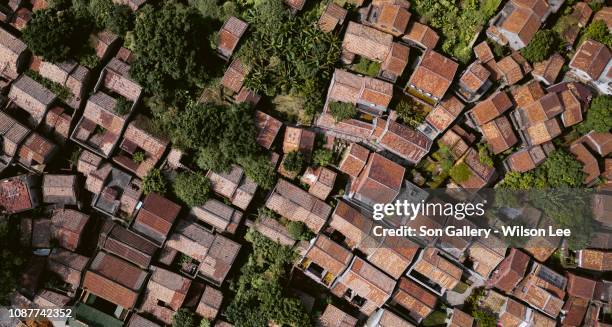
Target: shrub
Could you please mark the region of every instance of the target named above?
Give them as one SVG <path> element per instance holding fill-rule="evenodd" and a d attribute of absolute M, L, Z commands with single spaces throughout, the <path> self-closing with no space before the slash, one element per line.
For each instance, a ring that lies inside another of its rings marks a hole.
<path fill-rule="evenodd" d="M 357 111 L 355 106 L 349 103 L 339 102 L 331 102 L 329 105 L 330 113 L 334 118 L 338 122 L 353 118 L 357 115 Z"/>
<path fill-rule="evenodd" d="M 381 64 L 377 62 L 372 61 L 362 57 L 360 57 L 357 62 L 353 64 L 352 69 L 358 73 L 365 75 L 374 77 L 377 76 L 380 70 L 381 66 Z"/>
<path fill-rule="evenodd" d="M 289 172 L 295 173 L 298 173 L 303 169 L 305 162 L 304 158 L 301 152 L 297 151 L 293 151 L 286 154 L 284 161 L 283 159 L 283 168 Z"/>
<path fill-rule="evenodd" d="M 167 188 L 166 181 L 160 170 L 156 168 L 154 168 L 144 177 L 142 181 L 143 193 L 146 195 L 150 193 L 157 193 L 161 195 L 165 195 Z"/>
<path fill-rule="evenodd" d="M 211 187 L 210 182 L 203 174 L 200 174 L 188 172 L 183 172 L 178 174 L 172 185 L 174 194 L 184 203 L 191 207 L 202 205 L 208 200 Z"/>
<path fill-rule="evenodd" d="M 425 119 L 426 115 L 422 108 L 418 103 L 413 100 L 409 98 L 405 98 L 396 106 L 396 111 L 401 121 L 405 124 L 411 127 L 415 128 L 422 123 Z"/>
<path fill-rule="evenodd" d="M 612 35 L 609 30 L 606 24 L 602 19 L 594 21 L 585 28 L 579 41 L 579 45 L 585 41 L 591 39 L 599 42 L 609 47 L 612 47 Z"/>
<path fill-rule="evenodd" d="M 325 166 L 332 163 L 333 161 L 333 153 L 331 150 L 327 149 L 319 149 L 315 151 L 313 160 L 315 164 L 319 165 L 320 166 Z"/>
<path fill-rule="evenodd" d="M 307 228 L 303 222 L 293 221 L 289 221 L 287 224 L 287 230 L 289 234 L 293 239 L 300 240 L 302 236 L 302 235 Z"/>

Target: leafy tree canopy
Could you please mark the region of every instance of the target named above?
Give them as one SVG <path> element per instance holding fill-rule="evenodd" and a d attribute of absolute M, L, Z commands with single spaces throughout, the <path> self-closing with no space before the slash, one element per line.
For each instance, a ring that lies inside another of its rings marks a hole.
<path fill-rule="evenodd" d="M 166 194 L 167 188 L 166 181 L 160 170 L 156 168 L 154 168 L 143 178 L 142 182 L 143 192 L 145 195 L 153 192 L 162 195 Z"/>
<path fill-rule="evenodd" d="M 327 149 L 319 149 L 315 151 L 313 160 L 315 164 L 321 166 L 325 166 L 333 163 L 333 153 L 331 150 Z"/>
<path fill-rule="evenodd" d="M 202 205 L 208 200 L 211 187 L 209 180 L 201 173 L 182 172 L 178 174 L 172 185 L 174 193 L 178 198 L 186 204 L 191 207 Z"/>
<path fill-rule="evenodd" d="M 560 43 L 560 39 L 557 33 L 552 30 L 543 29 L 536 32 L 533 38 L 526 47 L 520 50 L 525 59 L 531 63 L 540 62 L 549 58 L 559 47 Z"/>
<path fill-rule="evenodd" d="M 463 162 L 461 162 L 452 167 L 449 172 L 450 177 L 456 182 L 459 183 L 467 181 L 471 176 L 472 173 L 467 165 Z"/>
<path fill-rule="evenodd" d="M 579 44 L 582 44 L 585 40 L 591 39 L 599 42 L 606 45 L 610 48 L 612 47 L 612 34 L 609 30 L 606 24 L 603 20 L 596 20 L 587 26 L 583 31 Z"/>
<path fill-rule="evenodd" d="M 180 309 L 173 315 L 172 320 L 172 326 L 175 327 L 194 327 L 198 326 L 197 321 L 196 315 L 191 311 L 187 309 L 183 308 L 181 309 Z"/>
<path fill-rule="evenodd" d="M 303 156 L 301 152 L 297 151 L 293 151 L 288 153 L 287 153 L 284 160 L 283 161 L 283 165 L 284 169 L 290 172 L 294 173 L 298 173 L 304 168 L 305 162 L 304 156 Z"/>
<path fill-rule="evenodd" d="M 612 96 L 608 95 L 600 95 L 591 101 L 590 107 L 586 113 L 586 119 L 577 126 L 578 133 L 585 134 L 593 130 L 597 132 L 609 132 L 612 128 Z"/>

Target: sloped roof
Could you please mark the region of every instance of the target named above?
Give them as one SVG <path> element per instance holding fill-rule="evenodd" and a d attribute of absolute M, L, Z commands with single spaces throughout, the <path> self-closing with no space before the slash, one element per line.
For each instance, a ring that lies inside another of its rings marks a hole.
<path fill-rule="evenodd" d="M 458 64 L 452 60 L 432 50 L 428 50 L 424 54 L 418 66 L 412 75 L 407 85 L 412 85 L 423 92 L 428 93 L 437 98 L 442 98 L 452 83 L 456 72 L 458 68 Z"/>
<path fill-rule="evenodd" d="M 391 48 L 393 40 L 393 36 L 370 27 L 350 21 L 348 25 L 342 44 L 342 49 L 349 52 L 366 58 L 372 60 L 380 62 L 384 61 L 384 60 Z"/>
<path fill-rule="evenodd" d="M 401 157 L 413 163 L 418 163 L 429 151 L 433 142 L 420 132 L 412 129 L 396 122 L 391 120 L 388 120 L 387 126 L 378 141 L 381 146 Z"/>
<path fill-rule="evenodd" d="M 612 58 L 612 54 L 609 48 L 603 44 L 590 39 L 584 42 L 577 50 L 569 64 L 569 67 L 575 69 L 585 72 L 591 79 L 596 80 L 604 73 L 604 69 Z"/>
<path fill-rule="evenodd" d="M 504 113 L 513 106 L 511 101 L 505 92 L 499 92 L 499 91 L 492 95 L 488 98 L 476 104 L 470 112 L 475 122 L 480 125 L 484 124 L 496 118 Z"/>

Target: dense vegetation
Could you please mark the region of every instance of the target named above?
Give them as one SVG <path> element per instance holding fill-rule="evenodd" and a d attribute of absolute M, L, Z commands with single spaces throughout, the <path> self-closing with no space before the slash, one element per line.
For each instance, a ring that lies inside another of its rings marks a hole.
<path fill-rule="evenodd" d="M 609 132 L 612 128 L 612 95 L 600 95 L 593 99 L 587 112 L 586 113 L 586 117 L 583 122 L 576 126 L 579 133 L 585 134 L 593 130 L 597 132 Z"/>
<path fill-rule="evenodd" d="M 437 1 L 423 0 L 411 0 L 412 8 L 428 25 L 440 32 L 441 51 L 446 54 L 455 58 L 465 64 L 472 58 L 472 48 L 471 43 L 476 35 L 497 10 L 501 0 L 469 0 L 459 1 L 441 0 Z"/>
<path fill-rule="evenodd" d="M 9 297 L 12 292 L 17 288 L 17 276 L 24 263 L 23 257 L 26 253 L 19 253 L 19 243 L 14 237 L 20 233 L 16 230 L 17 224 L 10 221 L 10 217 L 3 216 L 0 220 L 0 305 L 8 305 Z M 0 213 L 2 213 L 2 209 L 0 206 Z"/>
<path fill-rule="evenodd" d="M 239 279 L 232 287 L 236 292 L 235 296 L 225 312 L 225 316 L 234 324 L 239 327 L 252 327 L 267 326 L 272 321 L 279 325 L 300 326 L 313 326 L 312 321 L 299 300 L 288 296 L 284 285 L 288 277 L 288 270 L 296 255 L 291 248 L 275 243 L 257 232 L 250 230 L 245 237 L 252 245 L 253 251 L 246 264 L 242 267 Z"/>
<path fill-rule="evenodd" d="M 163 196 L 167 191 L 167 184 L 165 179 L 160 170 L 154 167 L 142 180 L 142 189 L 144 194 L 146 195 L 150 193 L 157 193 Z"/>
<path fill-rule="evenodd" d="M 557 50 L 558 50 L 561 43 L 560 37 L 555 31 L 551 30 L 542 29 L 537 31 L 533 38 L 525 48 L 521 49 L 521 53 L 525 59 L 531 63 L 541 62 L 547 59 Z"/>
<path fill-rule="evenodd" d="M 305 164 L 306 164 L 305 159 L 302 153 L 298 151 L 293 151 L 288 153 L 287 153 L 283 161 L 283 168 L 287 171 L 293 173 L 298 173 L 303 169 Z"/>
<path fill-rule="evenodd" d="M 250 35 L 240 49 L 239 57 L 251 69 L 244 84 L 255 91 L 270 96 L 285 94 L 304 99 L 304 112 L 308 120 L 322 107 L 326 88 L 340 53 L 340 41 L 335 35 L 324 33 L 318 29 L 315 23 L 319 19 L 320 12 L 317 8 L 305 11 L 296 16 L 290 15 L 281 0 L 272 0 L 268 1 L 256 1 L 255 5 L 245 11 L 244 17 L 249 24 Z"/>
<path fill-rule="evenodd" d="M 348 119 L 353 118 L 357 115 L 357 110 L 354 105 L 350 103 L 340 102 L 334 102 L 329 102 L 329 109 L 330 113 L 334 118 L 336 122 L 340 122 Z"/>
<path fill-rule="evenodd" d="M 179 199 L 190 207 L 203 205 L 208 199 L 211 187 L 210 182 L 203 174 L 183 172 L 178 174 L 173 182 L 172 188 L 174 193 L 177 197 Z"/>
<path fill-rule="evenodd" d="M 579 42 L 579 45 L 588 39 L 594 40 L 606 45 L 610 48 L 612 48 L 612 34 L 609 30 L 606 24 L 603 20 L 597 20 L 592 22 L 582 31 L 582 35 Z"/>
<path fill-rule="evenodd" d="M 458 183 L 462 183 L 468 181 L 472 174 L 471 170 L 469 168 L 466 163 L 462 162 L 460 162 L 452 167 L 449 171 L 450 176 L 454 181 Z"/>

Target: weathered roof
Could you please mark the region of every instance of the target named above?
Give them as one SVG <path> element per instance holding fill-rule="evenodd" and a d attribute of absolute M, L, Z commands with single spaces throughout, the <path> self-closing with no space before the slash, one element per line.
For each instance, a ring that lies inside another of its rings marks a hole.
<path fill-rule="evenodd" d="M 221 307 L 223 299 L 223 293 L 209 285 L 207 285 L 204 291 L 196 309 L 196 313 L 207 319 L 212 320 L 216 317 Z"/>
<path fill-rule="evenodd" d="M 142 92 L 142 87 L 130 77 L 130 65 L 127 63 L 122 61 L 117 58 L 113 57 L 104 69 L 104 86 L 109 89 L 124 97 L 131 102 L 135 102 L 140 96 Z"/>
<path fill-rule="evenodd" d="M 513 171 L 522 172 L 526 172 L 534 168 L 541 163 L 546 159 L 546 154 L 540 145 L 536 145 L 536 146 L 525 148 L 516 152 L 507 157 L 508 167 Z"/>
<path fill-rule="evenodd" d="M 452 96 L 445 97 L 426 117 L 426 121 L 437 130 L 441 132 L 447 129 L 461 113 L 465 106 L 457 97 L 450 95 Z"/>
<path fill-rule="evenodd" d="M 531 80 L 529 82 L 511 90 L 511 93 L 514 100 L 516 102 L 517 108 L 525 107 L 533 102 L 538 100 L 545 95 L 545 93 L 540 83 L 536 80 Z"/>
<path fill-rule="evenodd" d="M 19 61 L 20 57 L 24 54 L 27 49 L 26 44 L 16 37 L 11 34 L 3 28 L 0 28 L 0 57 L 1 73 L 12 79 L 17 78 L 20 72 Z"/>
<path fill-rule="evenodd" d="M 381 69 L 386 72 L 388 72 L 396 76 L 396 77 L 401 76 L 408 62 L 410 49 L 406 46 L 396 42 L 394 42 L 387 56 L 381 65 Z"/>
<path fill-rule="evenodd" d="M 353 258 L 353 254 L 351 252 L 324 235 L 319 235 L 314 242 L 305 255 L 306 258 L 320 266 L 335 277 L 339 276 L 348 266 Z"/>
<path fill-rule="evenodd" d="M 475 93 L 487 82 L 491 72 L 479 63 L 478 62 L 474 62 L 467 68 L 460 78 L 459 83 L 470 92 Z"/>
<path fill-rule="evenodd" d="M 383 4 L 380 8 L 377 16 L 373 22 L 373 26 L 397 36 L 404 34 L 406 30 L 411 15 L 407 8 L 397 4 L 390 3 L 386 4 Z M 377 6 L 373 6 L 373 10 L 378 9 Z"/>
<path fill-rule="evenodd" d="M 473 50 L 476 56 L 481 63 L 485 63 L 489 61 L 494 59 L 494 56 L 492 51 L 486 41 L 482 41 L 473 48 Z"/>
<path fill-rule="evenodd" d="M 428 248 L 423 251 L 421 256 L 414 265 L 414 270 L 422 274 L 443 288 L 450 289 L 454 288 L 459 282 L 462 275 L 462 270 L 446 259 L 441 256 L 439 250 L 432 248 Z"/>
<path fill-rule="evenodd" d="M 401 277 L 398 284 L 398 288 L 393 297 L 393 301 L 408 310 L 412 315 L 416 315 L 419 320 L 425 318 L 432 312 L 436 305 L 437 301 L 437 296 L 410 279 L 406 277 Z"/>
<path fill-rule="evenodd" d="M 566 274 L 567 278 L 567 294 L 572 297 L 576 297 L 584 299 L 589 300 L 593 299 L 594 294 L 596 285 L 596 281 L 591 279 L 567 272 Z"/>
<path fill-rule="evenodd" d="M 433 29 L 426 25 L 413 21 L 408 26 L 406 32 L 404 36 L 402 36 L 402 40 L 409 42 L 413 42 L 429 50 L 435 48 L 439 39 L 438 35 Z"/>
<path fill-rule="evenodd" d="M 376 203 L 384 203 L 393 201 L 400 191 L 405 171 L 404 167 L 384 157 L 377 153 L 370 154 L 370 156 L 367 164 L 361 174 L 353 184 L 350 191 L 354 192 L 354 198 L 369 205 Z"/>
<path fill-rule="evenodd" d="M 358 247 L 365 238 L 368 237 L 373 226 L 373 221 L 365 216 L 361 212 L 344 201 L 339 201 L 333 212 L 329 225 L 331 228 L 340 233 L 346 238 L 344 242 L 348 243 L 351 247 Z"/>
<path fill-rule="evenodd" d="M 533 64 L 532 76 L 537 77 L 547 84 L 549 85 L 555 82 L 563 66 L 565 61 L 563 57 L 557 53 L 554 53 L 551 57 L 544 61 Z"/>
<path fill-rule="evenodd" d="M 604 21 L 608 28 L 608 30 L 612 30 L 612 7 L 610 6 L 606 6 L 597 11 L 593 17 L 593 21 L 601 20 Z"/>
<path fill-rule="evenodd" d="M 181 209 L 180 206 L 156 193 L 149 193 L 144 200 L 143 204 L 134 221 L 132 228 L 146 235 L 159 243 L 163 243 L 169 232 Z"/>
<path fill-rule="evenodd" d="M 582 268 L 597 271 L 612 271 L 612 252 L 602 250 L 588 249 L 583 249 L 578 252 L 578 266 Z"/>
<path fill-rule="evenodd" d="M 393 41 L 393 36 L 370 27 L 350 21 L 348 25 L 342 44 L 342 49 L 349 52 L 375 61 L 382 62 L 390 51 Z"/>
<path fill-rule="evenodd" d="M 480 125 L 484 124 L 492 120 L 501 115 L 513 106 L 512 102 L 505 92 L 498 91 L 485 100 L 481 101 L 474 106 L 470 111 L 470 113 L 477 124 Z"/>
<path fill-rule="evenodd" d="M 398 123 L 392 120 L 388 120 L 387 125 L 383 133 L 378 140 L 379 144 L 386 149 L 407 160 L 413 163 L 418 163 L 429 151 L 433 142 L 421 132 L 420 132 Z"/>
<path fill-rule="evenodd" d="M 80 244 L 81 236 L 89 220 L 89 215 L 72 209 L 57 209 L 53 211 L 51 218 L 52 224 L 52 233 L 55 239 L 59 241 L 60 246 L 75 251 Z"/>
<path fill-rule="evenodd" d="M 562 114 L 561 119 L 565 127 L 573 126 L 583 120 L 582 109 L 582 105 L 580 101 L 570 89 L 561 92 L 560 95 L 561 101 L 564 111 Z"/>
<path fill-rule="evenodd" d="M 577 50 L 569 64 L 570 68 L 579 70 L 585 72 L 591 79 L 596 80 L 604 73 L 604 70 L 612 58 L 612 54 L 609 48 L 603 44 L 590 39 L 583 43 Z"/>
<path fill-rule="evenodd" d="M 37 106 L 48 107 L 56 99 L 56 95 L 41 84 L 26 75 L 23 75 L 12 84 L 9 94 L 9 98 L 13 101 L 20 107 L 29 112 L 37 110 L 33 107 Z"/>
<path fill-rule="evenodd" d="M 88 263 L 89 258 L 79 254 L 60 248 L 53 249 L 49 255 L 47 263 L 47 269 L 65 282 L 71 284 L 75 289 L 80 285 L 82 272 L 84 271 Z"/>
<path fill-rule="evenodd" d="M 516 83 L 521 80 L 524 76 L 523 70 L 521 66 L 515 59 L 512 55 L 508 55 L 497 62 L 497 70 L 505 80 L 508 85 L 512 85 Z"/>
<path fill-rule="evenodd" d="M 328 4 L 325 10 L 318 21 L 319 28 L 325 32 L 330 32 L 334 30 L 338 25 L 343 23 L 346 17 L 348 11 L 342 7 L 337 4 L 332 2 L 333 3 Z"/>
<path fill-rule="evenodd" d="M 439 99 L 442 98 L 450 86 L 454 78 L 456 72 L 458 68 L 458 64 L 452 60 L 432 50 L 427 50 L 424 54 L 417 68 L 410 78 L 408 85 L 416 88 L 423 92 L 428 93 Z"/>
<path fill-rule="evenodd" d="M 257 110 L 255 112 L 255 125 L 258 131 L 257 139 L 257 143 L 267 149 L 271 148 L 282 126 L 283 125 L 281 121 L 261 111 Z"/>
<path fill-rule="evenodd" d="M 553 118 L 548 120 L 536 123 L 527 128 L 526 132 L 531 145 L 537 145 L 545 143 L 553 139 L 561 134 L 561 128 L 557 118 Z"/>
<path fill-rule="evenodd" d="M 222 77 L 221 84 L 225 87 L 236 93 L 240 92 L 247 74 L 247 69 L 242 63 L 240 59 L 234 59 L 229 66 Z"/>
<path fill-rule="evenodd" d="M 76 195 L 77 181 L 76 175 L 67 175 L 45 174 L 43 176 L 43 201 L 49 203 L 59 203 L 76 205 L 77 201 Z"/>
<path fill-rule="evenodd" d="M 37 205 L 36 194 L 33 194 L 34 190 L 34 177 L 30 175 L 20 175 L 18 176 L 10 177 L 6 179 L 0 180 L 0 209 L 9 213 L 15 213 L 30 209 Z"/>
<path fill-rule="evenodd" d="M 320 327 L 353 327 L 357 325 L 358 319 L 345 312 L 340 309 L 332 304 L 328 304 L 323 313 L 318 320 Z"/>
<path fill-rule="evenodd" d="M 117 224 L 111 223 L 105 223 L 102 228 L 98 242 L 98 247 L 110 253 L 112 253 L 144 268 L 148 267 L 152 259 L 158 248 L 154 243 L 126 228 Z"/>
<path fill-rule="evenodd" d="M 500 153 L 508 149 L 517 143 L 518 139 L 512 128 L 510 122 L 507 117 L 501 116 L 479 127 L 480 128 L 493 153 L 496 154 Z"/>
<path fill-rule="evenodd" d="M 540 17 L 531 10 L 523 7 L 516 7 L 503 22 L 500 27 L 508 32 L 516 35 L 525 45 L 529 43 L 540 27 Z"/>
<path fill-rule="evenodd" d="M 339 170 L 353 177 L 357 177 L 365 165 L 368 159 L 370 152 L 368 149 L 356 143 L 351 143 L 345 152 L 343 157 L 339 165 Z"/>

